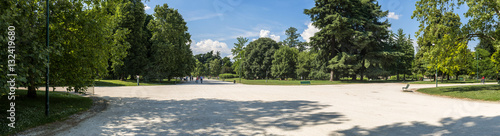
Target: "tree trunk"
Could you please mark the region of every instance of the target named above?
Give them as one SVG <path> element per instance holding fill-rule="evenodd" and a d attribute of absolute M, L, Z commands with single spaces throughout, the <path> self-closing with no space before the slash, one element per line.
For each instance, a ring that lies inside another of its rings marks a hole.
<path fill-rule="evenodd" d="M 442 76 L 442 78 L 441 82 L 444 83 L 444 74 L 443 72 L 441 78 Z"/>
<path fill-rule="evenodd" d="M 34 84 L 34 80 L 31 80 L 29 81 L 31 85 L 28 86 L 28 88 L 27 97 L 31 98 L 35 98 L 37 97 L 36 92 L 36 88 Z"/>
<path fill-rule="evenodd" d="M 404 82 L 406 79 L 406 74 L 404 74 L 403 79 Z"/>
<path fill-rule="evenodd" d="M 173 77 L 169 76 L 168 77 L 168 81 L 171 81 L 171 78 Z"/>
<path fill-rule="evenodd" d="M 356 77 L 357 78 L 355 74 L 352 76 L 352 81 L 356 81 Z"/>
<path fill-rule="evenodd" d="M 330 72 L 330 81 L 333 81 L 334 71 L 332 69 Z"/>
<path fill-rule="evenodd" d="M 450 75 L 447 75 L 447 79 L 449 82 L 450 78 Z"/>
<path fill-rule="evenodd" d="M 361 75 L 360 80 L 363 81 L 364 77 L 364 72 L 366 68 L 364 67 L 365 63 L 365 59 L 363 59 L 362 63 L 362 67 L 360 73 L 360 77 Z"/>
<path fill-rule="evenodd" d="M 399 81 L 400 80 L 399 76 L 399 72 L 398 74 L 399 71 L 396 71 L 397 80 Z"/>

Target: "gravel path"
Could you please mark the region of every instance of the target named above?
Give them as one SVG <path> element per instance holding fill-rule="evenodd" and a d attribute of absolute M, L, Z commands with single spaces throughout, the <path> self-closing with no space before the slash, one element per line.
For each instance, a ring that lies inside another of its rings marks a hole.
<path fill-rule="evenodd" d="M 109 101 L 108 109 L 57 135 L 77 136 L 82 135 L 295 135 L 299 136 L 344 135 L 392 135 L 396 136 L 429 135 L 451 135 L 456 136 L 465 135 L 500 135 L 500 103 L 471 101 L 438 97 L 418 93 L 402 92 L 401 88 L 406 84 L 391 83 L 383 84 L 363 84 L 304 86 L 272 86 L 235 84 L 210 80 L 204 80 L 204 84 L 187 84 L 163 86 L 111 87 L 96 87 L 95 94 Z M 411 85 L 410 89 L 435 86 L 431 85 Z"/>

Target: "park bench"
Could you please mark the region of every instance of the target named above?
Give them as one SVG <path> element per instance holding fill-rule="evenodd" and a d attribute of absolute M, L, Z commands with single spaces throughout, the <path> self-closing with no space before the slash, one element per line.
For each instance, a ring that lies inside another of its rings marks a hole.
<path fill-rule="evenodd" d="M 300 81 L 300 84 L 311 84 L 310 81 Z"/>
<path fill-rule="evenodd" d="M 407 84 L 406 87 L 402 87 L 403 92 L 404 91 L 407 91 L 408 87 L 409 89 L 410 84 Z"/>

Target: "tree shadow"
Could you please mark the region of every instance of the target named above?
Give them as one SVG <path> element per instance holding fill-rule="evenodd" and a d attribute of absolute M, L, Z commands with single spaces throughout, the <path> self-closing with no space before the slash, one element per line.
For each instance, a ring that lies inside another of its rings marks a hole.
<path fill-rule="evenodd" d="M 363 128 L 356 126 L 350 129 L 341 131 L 332 132 L 332 135 L 340 135 L 338 134 L 361 136 L 376 136 L 380 135 L 389 136 L 414 136 L 431 135 L 454 136 L 486 135 L 490 136 L 496 135 L 500 135 L 500 116 L 492 117 L 477 116 L 475 117 L 465 117 L 457 119 L 448 118 L 444 118 L 439 121 L 440 125 L 434 125 L 416 121 L 409 123 L 411 124 L 397 123 L 377 127 L 371 129 Z"/>
<path fill-rule="evenodd" d="M 348 120 L 343 115 L 337 112 L 318 112 L 322 109 L 330 106 L 311 101 L 239 101 L 215 99 L 172 100 L 154 100 L 139 98 L 118 98 L 108 97 L 111 103 L 109 108 L 101 114 L 99 118 L 93 119 L 100 121 L 94 123 L 103 125 L 92 126 L 88 126 L 97 128 L 85 128 L 95 130 L 97 135 L 106 135 L 115 134 L 122 135 L 126 134 L 141 135 L 214 135 L 254 135 L 259 134 L 270 135 L 265 129 L 270 127 L 285 131 L 290 130 L 296 130 L 302 127 L 329 124 L 338 124 Z"/>

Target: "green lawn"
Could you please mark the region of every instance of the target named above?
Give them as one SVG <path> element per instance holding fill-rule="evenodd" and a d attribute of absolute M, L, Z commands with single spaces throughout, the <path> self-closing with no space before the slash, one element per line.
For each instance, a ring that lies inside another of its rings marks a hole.
<path fill-rule="evenodd" d="M 438 80 L 438 84 L 457 84 L 474 83 L 480 83 L 480 80 L 465 80 L 467 81 L 459 80 L 444 80 L 442 83 L 441 80 Z M 414 82 L 410 82 L 410 84 L 435 84 L 435 81 L 416 81 Z M 486 83 L 494 83 L 498 81 L 495 80 L 487 80 Z"/>
<path fill-rule="evenodd" d="M 349 80 L 345 80 L 335 81 L 331 82 L 327 80 L 302 80 L 303 81 L 310 81 L 311 83 L 311 85 L 323 85 L 338 84 L 342 84 L 361 83 L 402 83 L 402 81 L 390 80 L 379 80 L 369 81 L 365 80 L 361 81 L 359 80 L 355 81 Z M 258 79 L 260 80 L 251 80 L 241 79 L 241 80 L 243 84 L 258 85 L 301 85 L 300 82 L 301 80 L 290 80 L 286 81 L 282 80 L 268 80 L 266 83 L 266 80 Z M 239 82 L 239 78 L 230 78 L 224 80 L 228 82 L 233 82 L 235 79 L 238 84 Z M 218 79 L 221 80 L 223 79 Z"/>
<path fill-rule="evenodd" d="M 500 101 L 500 85 L 475 85 L 471 86 L 459 86 L 447 87 L 429 88 L 419 89 L 418 92 L 420 92 L 433 95 L 443 96 L 447 96 L 457 98 L 464 98 L 480 100 L 489 101 Z"/>
<path fill-rule="evenodd" d="M 61 92 L 50 92 L 50 116 L 48 117 L 45 116 L 45 91 L 37 91 L 37 98 L 32 99 L 26 97 L 27 91 L 25 90 L 16 90 L 15 101 L 15 118 L 16 116 L 15 126 L 14 130 L 6 125 L 11 122 L 7 118 L 10 114 L 6 112 L 10 107 L 10 101 L 7 94 L 2 94 L 0 101 L 0 109 L 2 110 L 2 114 L 0 114 L 0 124 L 2 124 L 0 127 L 0 135 L 8 135 L 41 125 L 48 123 L 66 119 L 67 117 L 71 115 L 79 112 L 88 110 L 92 106 L 92 101 L 90 98 Z"/>
<path fill-rule="evenodd" d="M 137 86 L 137 80 L 128 80 L 124 81 L 118 80 L 100 80 L 95 82 L 95 86 Z M 140 85 L 143 86 L 161 85 L 168 85 L 175 84 L 174 80 L 175 82 L 176 80 L 178 84 L 180 80 L 172 79 L 170 80 L 172 81 L 165 80 L 161 82 L 155 81 L 148 83 L 144 83 L 143 80 L 140 80 Z"/>

